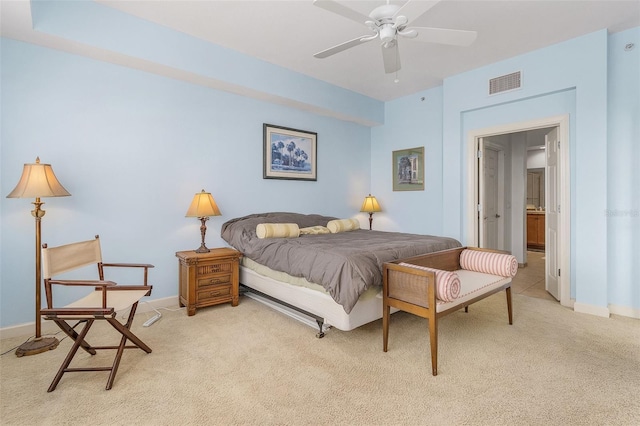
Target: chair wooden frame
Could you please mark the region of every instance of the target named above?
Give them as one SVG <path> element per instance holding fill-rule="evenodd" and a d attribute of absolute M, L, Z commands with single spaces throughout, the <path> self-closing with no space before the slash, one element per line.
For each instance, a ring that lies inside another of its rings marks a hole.
<path fill-rule="evenodd" d="M 152 286 L 148 284 L 148 269 L 155 267 L 150 264 L 124 263 L 102 263 L 99 235 L 95 235 L 95 239 L 51 248 L 44 244 L 42 251 L 43 256 L 44 282 L 46 294 L 47 308 L 41 310 L 41 314 L 45 319 L 54 321 L 62 331 L 74 341 L 72 346 L 50 386 L 48 392 L 55 390 L 63 375 L 68 372 L 111 371 L 105 389 L 111 389 L 125 349 L 138 348 L 150 354 L 152 349 L 130 331 L 140 298 L 151 294 Z M 111 346 L 93 346 L 87 342 L 86 336 L 96 320 L 105 320 L 121 334 L 120 344 Z M 115 349 L 116 353 L 112 366 L 75 368 L 69 367 L 79 348 L 81 348 L 91 355 L 95 355 L 97 350 Z M 88 287 L 94 287 L 95 291 L 79 300 L 64 307 L 55 307 L 53 293 L 54 285 Z M 120 285 L 104 279 L 104 269 L 109 267 L 120 268 L 138 268 L 143 270 L 143 285 Z M 51 277 L 92 264 L 97 264 L 99 280 L 58 280 Z M 116 318 L 117 312 L 130 307 L 129 314 L 124 325 Z M 74 328 L 84 322 L 84 326 L 78 334 Z M 79 321 L 74 326 L 70 325 L 68 321 Z M 134 345 L 127 345 L 127 341 L 131 341 Z"/>

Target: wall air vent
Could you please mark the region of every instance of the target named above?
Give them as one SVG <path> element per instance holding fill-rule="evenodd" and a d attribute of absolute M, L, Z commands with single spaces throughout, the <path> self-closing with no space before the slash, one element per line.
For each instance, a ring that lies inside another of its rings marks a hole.
<path fill-rule="evenodd" d="M 494 78 L 489 80 L 489 94 L 492 95 L 521 88 L 522 79 L 520 71 L 509 74 Z"/>

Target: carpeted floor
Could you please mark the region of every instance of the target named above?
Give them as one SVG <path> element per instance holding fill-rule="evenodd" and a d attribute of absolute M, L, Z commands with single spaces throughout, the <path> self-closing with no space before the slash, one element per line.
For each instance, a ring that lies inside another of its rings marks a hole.
<path fill-rule="evenodd" d="M 141 325 L 150 314 L 140 314 L 133 331 L 154 349 L 150 355 L 138 350 L 126 351 L 112 391 L 104 391 L 108 373 L 67 373 L 54 393 L 45 392 L 70 345 L 69 339 L 63 340 L 57 350 L 18 359 L 11 351 L 0 358 L 0 423 L 4 425 L 189 425 L 193 424 L 326 425 L 544 425 L 640 425 L 640 321 L 623 317 L 601 318 L 572 312 L 555 302 L 514 294 L 514 325 L 508 326 L 504 292 L 472 305 L 468 314 L 461 311 L 443 318 L 440 323 L 439 376 L 430 375 L 427 321 L 402 312 L 392 315 L 389 352 L 382 352 L 381 320 L 349 332 L 330 330 L 324 339 L 316 339 L 315 330 L 245 297 L 235 309 L 226 304 L 200 310 L 190 318 L 184 311 L 163 312 L 163 318 L 147 329 Z M 81 352 L 75 364 L 96 365 L 111 361 L 104 353 L 93 357 Z M 0 341 L 2 353 L 21 343 L 20 338 Z"/>

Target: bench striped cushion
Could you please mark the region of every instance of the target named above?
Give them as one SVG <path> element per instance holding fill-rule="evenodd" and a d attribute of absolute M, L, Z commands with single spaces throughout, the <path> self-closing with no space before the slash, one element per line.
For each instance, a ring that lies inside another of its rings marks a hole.
<path fill-rule="evenodd" d="M 460 253 L 460 265 L 462 269 L 506 277 L 514 277 L 518 269 L 518 263 L 515 256 L 507 254 L 465 249 Z"/>
<path fill-rule="evenodd" d="M 436 298 L 444 302 L 450 302 L 455 300 L 460 295 L 461 283 L 458 274 L 454 271 L 448 271 L 401 262 L 399 265 L 432 272 L 435 274 L 435 280 Z"/>

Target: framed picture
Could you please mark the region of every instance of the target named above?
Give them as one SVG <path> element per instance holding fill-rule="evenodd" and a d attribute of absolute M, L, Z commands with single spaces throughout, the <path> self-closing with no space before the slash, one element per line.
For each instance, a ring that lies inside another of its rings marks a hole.
<path fill-rule="evenodd" d="M 415 148 L 393 151 L 392 156 L 393 182 L 393 191 L 413 191 L 424 190 L 424 146 Z"/>
<path fill-rule="evenodd" d="M 263 127 L 264 145 L 264 160 L 263 179 L 283 179 L 317 181 L 317 133 L 278 126 L 264 123 Z"/>

